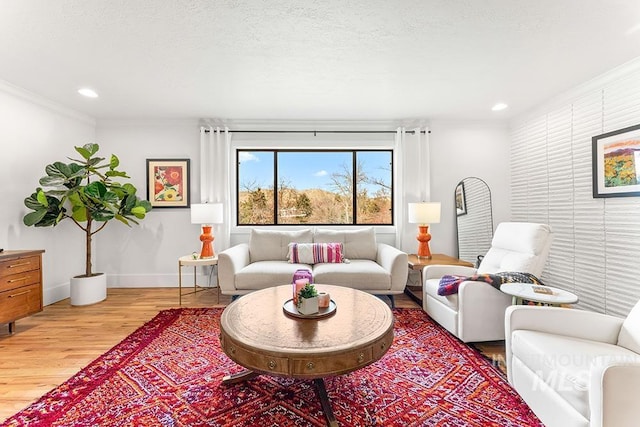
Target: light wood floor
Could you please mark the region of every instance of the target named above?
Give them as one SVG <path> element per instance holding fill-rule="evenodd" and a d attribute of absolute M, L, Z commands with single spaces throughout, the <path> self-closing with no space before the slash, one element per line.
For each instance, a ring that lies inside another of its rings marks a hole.
<path fill-rule="evenodd" d="M 9 336 L 7 325 L 0 325 L 0 421 L 16 413 L 75 374 L 82 368 L 114 346 L 143 324 L 153 318 L 160 310 L 178 307 L 178 288 L 138 288 L 134 289 L 109 289 L 107 300 L 96 305 L 81 307 L 72 307 L 67 299 L 45 307 L 43 312 L 16 322 L 16 333 Z M 216 292 L 213 290 L 183 297 L 183 307 L 204 307 L 225 306 L 230 302 L 229 297 L 221 296 L 218 304 Z M 493 359 L 503 359 L 504 347 L 502 343 L 489 344 L 479 349 Z M 418 305 L 403 295 L 396 297 L 396 307 L 414 308 Z"/>

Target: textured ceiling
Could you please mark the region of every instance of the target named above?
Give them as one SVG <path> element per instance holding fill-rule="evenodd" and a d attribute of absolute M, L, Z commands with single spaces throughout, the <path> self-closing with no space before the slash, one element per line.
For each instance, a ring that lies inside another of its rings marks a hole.
<path fill-rule="evenodd" d="M 606 71 L 640 56 L 640 2 L 636 0 L 395 0 L 315 0 L 221 0 L 0 0 L 0 79 L 99 119 L 184 119 L 188 118 L 389 120 L 421 118 L 434 119 L 508 119 Z M 82 86 L 93 87 L 101 97 L 87 100 L 75 92 Z M 489 110 L 499 100 L 508 103 L 512 108 L 498 114 Z"/>

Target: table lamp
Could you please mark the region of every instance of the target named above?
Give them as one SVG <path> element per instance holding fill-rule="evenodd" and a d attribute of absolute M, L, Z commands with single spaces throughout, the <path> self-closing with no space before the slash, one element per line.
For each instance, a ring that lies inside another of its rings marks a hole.
<path fill-rule="evenodd" d="M 200 236 L 200 240 L 202 243 L 200 258 L 212 258 L 215 256 L 212 243 L 215 237 L 211 234 L 212 224 L 223 223 L 223 205 L 220 203 L 204 203 L 202 204 L 191 204 L 191 224 L 202 224 L 202 233 Z"/>
<path fill-rule="evenodd" d="M 408 203 L 408 219 L 409 223 L 418 223 L 419 232 L 416 238 L 419 242 L 417 254 L 419 258 L 431 259 L 432 258 L 429 246 L 429 241 L 431 240 L 431 236 L 428 232 L 428 224 L 439 223 L 440 219 L 441 206 L 440 202 L 422 202 L 418 203 Z"/>

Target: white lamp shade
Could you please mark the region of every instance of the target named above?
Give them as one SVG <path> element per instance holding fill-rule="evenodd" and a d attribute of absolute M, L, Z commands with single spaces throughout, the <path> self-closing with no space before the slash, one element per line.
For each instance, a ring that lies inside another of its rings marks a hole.
<path fill-rule="evenodd" d="M 408 203 L 408 219 L 409 223 L 426 224 L 440 223 L 441 206 L 441 202 L 422 202 L 418 203 Z"/>
<path fill-rule="evenodd" d="M 191 216 L 191 224 L 217 224 L 223 222 L 223 205 L 220 203 L 206 203 L 202 204 L 191 204 L 190 208 Z"/>

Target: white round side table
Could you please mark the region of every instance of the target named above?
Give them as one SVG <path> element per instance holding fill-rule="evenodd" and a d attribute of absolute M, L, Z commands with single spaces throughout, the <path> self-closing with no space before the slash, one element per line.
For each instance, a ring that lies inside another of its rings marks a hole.
<path fill-rule="evenodd" d="M 505 293 L 512 296 L 513 305 L 518 304 L 525 300 L 551 305 L 572 304 L 578 302 L 578 296 L 568 291 L 561 289 L 548 286 L 543 286 L 527 283 L 508 283 L 500 285 L 500 290 Z M 549 293 L 540 293 L 533 290 L 537 288 L 542 288 L 551 292 Z"/>
<path fill-rule="evenodd" d="M 196 258 L 192 255 L 187 255 L 179 258 L 178 262 L 179 272 L 179 303 L 181 306 L 182 296 L 187 295 L 210 289 L 210 287 L 201 286 L 197 284 L 197 266 L 212 266 L 212 268 L 216 268 L 216 275 L 217 273 L 217 267 L 218 259 L 217 255 L 211 258 Z M 182 291 L 182 266 L 193 266 L 193 277 L 194 275 L 193 291 L 183 294 Z M 220 299 L 220 291 L 219 284 L 216 279 L 217 302 L 219 303 Z"/>

